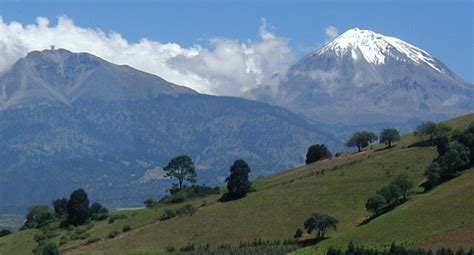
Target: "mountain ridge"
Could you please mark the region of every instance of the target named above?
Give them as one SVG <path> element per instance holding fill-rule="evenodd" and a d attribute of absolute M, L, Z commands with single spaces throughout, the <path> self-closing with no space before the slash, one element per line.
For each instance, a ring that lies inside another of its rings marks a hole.
<path fill-rule="evenodd" d="M 0 109 L 5 109 L 27 105 L 47 103 L 68 105 L 79 99 L 111 101 L 116 100 L 138 100 L 161 95 L 196 94 L 194 90 L 168 82 L 158 76 L 138 70 L 126 65 L 118 65 L 114 64 L 88 53 L 73 53 L 64 49 L 29 52 L 26 57 L 19 59 L 11 69 L 0 77 L 0 83 L 2 87 Z"/>

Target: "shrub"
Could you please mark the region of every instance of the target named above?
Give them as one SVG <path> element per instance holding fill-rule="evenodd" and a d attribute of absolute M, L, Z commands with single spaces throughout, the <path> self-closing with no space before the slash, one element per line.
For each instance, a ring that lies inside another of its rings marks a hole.
<path fill-rule="evenodd" d="M 117 231 L 113 231 L 109 233 L 108 236 L 109 239 L 112 239 L 118 236 L 118 232 Z"/>
<path fill-rule="evenodd" d="M 109 224 L 113 223 L 117 220 L 127 219 L 128 218 L 127 216 L 122 214 L 117 214 L 119 215 L 113 215 L 109 217 Z"/>
<path fill-rule="evenodd" d="M 176 211 L 170 209 L 166 209 L 160 216 L 160 221 L 162 221 L 170 219 L 176 217 Z"/>
<path fill-rule="evenodd" d="M 174 191 L 171 195 L 168 195 L 160 199 L 159 202 L 160 203 L 168 204 L 173 203 L 181 203 L 187 200 L 198 197 L 201 197 L 214 194 L 218 194 L 221 192 L 220 191 L 219 187 L 213 187 L 215 188 L 204 186 L 206 185 L 194 185 L 190 187 L 183 187 L 182 189 Z M 154 206 L 156 205 L 152 203 L 157 202 L 151 200 L 151 201 L 147 202 L 150 203 L 150 206 Z"/>
<path fill-rule="evenodd" d="M 64 235 L 65 236 L 61 236 L 59 245 L 62 246 L 68 243 L 69 239 L 68 236 Z"/>
<path fill-rule="evenodd" d="M 148 208 L 152 208 L 156 206 L 157 206 L 158 202 L 150 198 L 150 199 L 145 200 L 144 203 L 145 207 Z"/>
<path fill-rule="evenodd" d="M 59 255 L 59 249 L 57 244 L 52 242 L 48 242 L 42 247 L 41 252 L 42 255 Z"/>
<path fill-rule="evenodd" d="M 127 232 L 131 230 L 132 229 L 131 226 L 127 225 L 125 225 L 124 227 L 123 225 L 122 232 Z"/>
<path fill-rule="evenodd" d="M 197 210 L 191 205 L 188 204 L 180 208 L 176 211 L 176 214 L 180 216 L 188 215 L 190 216 L 194 214 Z"/>
<path fill-rule="evenodd" d="M 100 242 L 100 238 L 90 238 L 92 239 L 88 239 L 85 244 L 87 245 L 98 242 L 99 240 Z"/>
<path fill-rule="evenodd" d="M 303 232 L 300 228 L 298 228 L 295 233 L 293 237 L 296 239 L 300 238 L 302 236 Z"/>
<path fill-rule="evenodd" d="M 91 219 L 95 221 L 102 221 L 108 218 L 109 212 L 107 208 L 101 207 L 97 212 L 92 215 Z"/>

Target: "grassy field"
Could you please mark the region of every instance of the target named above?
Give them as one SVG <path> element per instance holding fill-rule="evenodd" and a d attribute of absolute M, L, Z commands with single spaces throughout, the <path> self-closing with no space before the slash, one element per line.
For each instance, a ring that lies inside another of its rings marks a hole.
<path fill-rule="evenodd" d="M 336 235 L 329 239 L 313 247 L 303 249 L 293 254 L 320 254 L 330 246 L 345 248 L 351 240 L 357 245 L 381 249 L 388 248 L 392 241 L 408 247 L 433 248 L 450 247 L 454 249 L 461 247 L 468 248 L 465 242 L 458 242 L 460 238 L 450 238 L 453 230 L 474 227 L 474 192 L 474 168 L 459 177 L 425 194 L 417 195 L 404 204 L 394 210 L 379 217 L 367 224 Z M 430 241 L 431 236 L 440 236 Z M 469 241 L 473 237 L 465 236 Z M 470 234 L 464 230 L 464 234 Z"/>
<path fill-rule="evenodd" d="M 62 251 L 67 254 L 164 254 L 168 247 L 181 247 L 190 243 L 201 245 L 238 244 L 242 241 L 250 241 L 260 238 L 266 240 L 284 240 L 292 237 L 297 228 L 302 228 L 304 220 L 314 212 L 318 212 L 331 214 L 339 220 L 338 231 L 329 233 L 329 239 L 313 247 L 299 250 L 297 254 L 309 254 L 321 252 L 330 245 L 345 246 L 351 239 L 367 246 L 381 247 L 394 241 L 411 245 L 421 244 L 434 236 L 438 235 L 474 224 L 473 208 L 474 172 L 470 171 L 458 178 L 426 194 L 417 194 L 400 207 L 360 227 L 357 226 L 370 215 L 365 209 L 365 200 L 378 189 L 387 184 L 402 173 L 408 174 L 417 184 L 423 182 L 423 171 L 436 155 L 435 147 L 409 147 L 417 140 L 411 135 L 405 135 L 395 148 L 385 150 L 383 145 L 374 145 L 374 149 L 359 153 L 345 155 L 256 180 L 253 185 L 257 190 L 241 200 L 225 203 L 216 202 L 219 195 L 208 196 L 188 202 L 199 209 L 194 215 L 174 218 L 166 221 L 159 221 L 159 215 L 169 206 L 161 206 L 157 208 L 114 213 L 128 216 L 113 223 L 106 221 L 97 223 L 88 227 L 84 226 L 82 240 L 71 240 L 76 230 L 70 231 L 57 231 L 59 235 L 53 238 L 58 243 L 63 239 Z M 0 254 L 24 254 L 25 250 L 34 248 L 34 232 L 19 232 L 0 239 Z M 464 129 L 474 118 L 474 113 L 467 116 L 449 121 L 448 124 L 457 129 Z M 121 233 L 124 225 L 132 226 L 132 231 Z M 119 234 L 114 239 L 108 236 L 115 231 Z M 14 242 L 23 246 L 20 252 Z"/>

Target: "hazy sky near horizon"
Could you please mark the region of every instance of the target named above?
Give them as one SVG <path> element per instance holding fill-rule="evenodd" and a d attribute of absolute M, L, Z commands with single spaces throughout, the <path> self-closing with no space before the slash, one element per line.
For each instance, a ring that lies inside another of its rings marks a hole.
<path fill-rule="evenodd" d="M 372 30 L 382 34 L 397 37 L 431 53 L 464 79 L 474 82 L 474 1 L 441 0 L 427 1 L 273 1 L 201 1 L 197 0 L 157 1 L 77 1 L 73 0 L 57 1 L 43 1 L 1 0 L 0 5 L 0 38 L 0 53 L 7 57 L 0 65 L 0 72 L 11 65 L 12 60 L 25 54 L 26 50 L 45 48 L 52 43 L 79 51 L 90 51 L 112 62 L 129 64 L 139 69 L 154 73 L 174 82 L 190 86 L 200 91 L 215 94 L 233 95 L 253 89 L 256 83 L 266 84 L 274 72 L 281 72 L 301 57 L 323 45 L 328 40 L 353 27 Z M 66 33 L 68 29 L 74 31 L 71 36 Z M 234 84 L 244 84 L 237 89 Z"/>

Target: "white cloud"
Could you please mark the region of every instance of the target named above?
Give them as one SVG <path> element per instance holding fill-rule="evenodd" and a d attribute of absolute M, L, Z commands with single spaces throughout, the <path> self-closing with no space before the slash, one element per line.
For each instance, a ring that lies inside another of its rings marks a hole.
<path fill-rule="evenodd" d="M 47 49 L 52 45 L 75 52 L 87 52 L 95 55 L 117 64 L 126 64 L 143 71 L 155 74 L 169 81 L 190 87 L 200 92 L 218 95 L 228 95 L 239 96 L 252 89 L 267 85 L 276 85 L 272 78 L 275 73 L 284 75 L 288 67 L 293 61 L 293 51 L 289 48 L 287 39 L 277 36 L 263 19 L 260 28 L 260 39 L 255 42 L 250 41 L 246 42 L 224 38 L 211 38 L 209 47 L 197 45 L 187 48 L 175 43 L 163 43 L 144 38 L 134 44 L 118 33 L 106 33 L 99 29 L 85 28 L 77 26 L 69 17 L 59 17 L 57 25 L 51 26 L 48 19 L 39 17 L 35 24 L 23 24 L 16 22 L 5 22 L 0 16 L 0 73 L 6 72 L 19 58 L 24 57 L 29 51 Z"/>
<path fill-rule="evenodd" d="M 325 41 L 326 43 L 331 41 L 336 38 L 339 34 L 338 29 L 332 26 L 329 26 L 325 28 Z"/>

